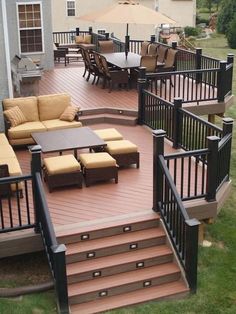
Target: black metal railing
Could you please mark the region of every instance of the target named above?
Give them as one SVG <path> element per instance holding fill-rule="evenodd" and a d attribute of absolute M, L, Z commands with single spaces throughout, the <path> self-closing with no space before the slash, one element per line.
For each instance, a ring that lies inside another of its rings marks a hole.
<path fill-rule="evenodd" d="M 167 166 L 163 155 L 164 149 L 164 142 L 165 132 L 162 130 L 153 131 L 153 139 L 154 137 L 153 146 L 154 153 L 153 164 L 154 169 L 153 176 L 153 209 L 160 213 L 162 219 L 178 258 L 183 267 L 187 281 L 192 292 L 195 292 L 197 287 L 197 270 L 198 248 L 198 231 L 199 221 L 195 219 L 190 219 L 186 210 L 180 198 Z"/>
<path fill-rule="evenodd" d="M 32 175 L 24 175 L 26 176 L 21 176 L 0 178 L 0 233 L 2 233 L 20 230 L 27 229 L 35 227 L 35 218 L 34 207 L 32 201 Z M 7 193 L 2 193 L 3 189 Z"/>

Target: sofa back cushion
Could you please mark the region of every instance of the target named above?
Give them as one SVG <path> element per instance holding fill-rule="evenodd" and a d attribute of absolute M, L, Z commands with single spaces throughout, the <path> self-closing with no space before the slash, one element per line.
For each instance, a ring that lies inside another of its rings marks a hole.
<path fill-rule="evenodd" d="M 12 98 L 4 99 L 3 102 L 3 106 L 4 110 L 8 110 L 14 107 L 18 106 L 19 108 L 22 112 L 24 116 L 27 120 L 27 122 L 39 121 L 38 107 L 37 104 L 37 97 L 33 96 L 29 97 Z"/>
<path fill-rule="evenodd" d="M 63 94 L 54 94 L 48 95 L 38 96 L 38 105 L 39 115 L 40 121 L 42 121 L 54 119 L 59 119 L 59 118 L 66 108 L 67 107 L 71 104 L 71 96 L 65 93 Z"/>

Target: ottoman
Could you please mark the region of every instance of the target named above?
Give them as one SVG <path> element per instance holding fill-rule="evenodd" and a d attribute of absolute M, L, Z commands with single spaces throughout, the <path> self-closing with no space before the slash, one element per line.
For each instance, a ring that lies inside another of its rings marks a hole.
<path fill-rule="evenodd" d="M 44 165 L 43 169 L 45 182 L 48 184 L 49 192 L 51 192 L 53 188 L 66 186 L 71 185 L 76 185 L 80 188 L 82 188 L 82 180 L 83 178 L 80 164 L 73 155 L 63 155 L 59 156 L 44 158 Z"/>
<path fill-rule="evenodd" d="M 133 144 L 131 141 L 127 140 L 121 140 L 117 141 L 111 141 L 107 142 L 106 150 L 116 161 L 119 166 L 127 166 L 132 164 L 136 164 L 136 167 L 139 168 L 139 154 L 137 145 Z"/>
<path fill-rule="evenodd" d="M 118 183 L 118 168 L 115 159 L 111 157 L 108 153 L 104 152 L 99 152 L 97 153 L 84 153 L 80 154 L 80 160 L 85 180 L 85 183 L 87 187 L 93 182 L 106 180 L 115 179 L 115 183 Z"/>
<path fill-rule="evenodd" d="M 99 137 L 105 141 L 109 141 L 122 140 L 123 138 L 123 136 L 114 128 L 106 128 L 108 129 L 104 129 L 94 130 L 94 131 Z"/>

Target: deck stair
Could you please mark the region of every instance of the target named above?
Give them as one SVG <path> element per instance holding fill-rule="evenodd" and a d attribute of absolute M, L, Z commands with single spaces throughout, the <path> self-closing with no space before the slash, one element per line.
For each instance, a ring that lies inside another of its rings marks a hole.
<path fill-rule="evenodd" d="M 180 268 L 174 257 L 171 247 L 168 243 L 166 235 L 159 218 L 156 213 L 145 211 L 108 219 L 100 219 L 91 223 L 83 223 L 57 228 L 56 232 L 59 243 L 66 243 L 67 249 L 66 258 L 69 302 L 72 314 L 85 314 L 102 312 L 116 308 L 128 306 L 153 300 L 182 297 L 188 294 L 189 290 L 182 276 Z"/>
<path fill-rule="evenodd" d="M 136 125 L 137 123 L 137 111 L 135 110 L 122 109 L 114 108 L 98 108 L 94 109 L 86 109 L 82 110 L 79 112 L 80 116 L 80 120 L 83 124 L 84 125 L 88 125 L 100 123 L 109 123 L 125 125 Z"/>

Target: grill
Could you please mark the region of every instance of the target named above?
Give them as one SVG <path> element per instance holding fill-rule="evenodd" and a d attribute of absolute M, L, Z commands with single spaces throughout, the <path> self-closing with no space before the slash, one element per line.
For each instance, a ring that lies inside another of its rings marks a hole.
<path fill-rule="evenodd" d="M 20 57 L 17 55 L 11 60 L 12 79 L 14 91 L 14 95 L 15 97 L 24 96 L 22 97 L 27 96 L 38 95 L 38 84 L 42 74 L 42 69 L 33 62 L 32 59 L 26 56 Z"/>

